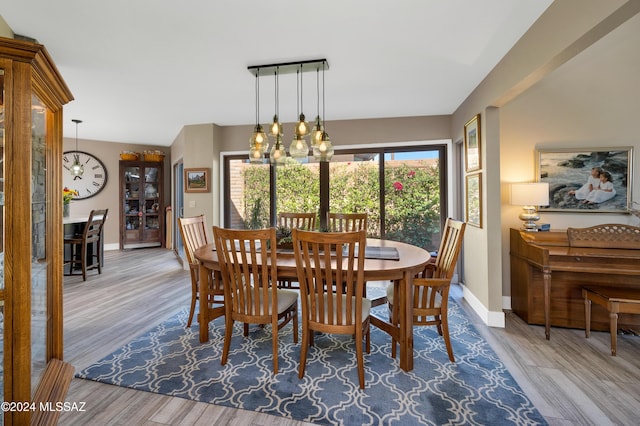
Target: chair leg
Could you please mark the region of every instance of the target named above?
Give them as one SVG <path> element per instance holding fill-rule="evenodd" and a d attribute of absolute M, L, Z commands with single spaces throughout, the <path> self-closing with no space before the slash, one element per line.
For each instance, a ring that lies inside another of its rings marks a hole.
<path fill-rule="evenodd" d="M 101 248 L 100 243 L 100 239 L 96 244 L 95 242 L 96 254 L 96 258 L 98 273 L 101 274 L 102 266 L 101 260 L 102 256 Z"/>
<path fill-rule="evenodd" d="M 297 303 L 292 311 L 293 319 L 293 335 L 294 343 L 298 344 L 298 326 L 299 326 L 298 322 L 297 307 Z"/>
<path fill-rule="evenodd" d="M 223 351 L 221 359 L 221 365 L 225 365 L 227 361 L 229 352 L 234 322 L 230 317 L 230 315 L 225 315 L 225 334 L 223 347 Z"/>
<path fill-rule="evenodd" d="M 434 320 L 436 323 L 437 331 L 440 336 L 443 336 L 442 317 L 442 315 L 436 315 L 434 316 Z"/>
<path fill-rule="evenodd" d="M 87 245 L 83 243 L 80 255 L 82 273 L 83 281 L 86 281 L 86 263 Z"/>
<path fill-rule="evenodd" d="M 302 336 L 301 348 L 300 353 L 300 360 L 299 371 L 298 376 L 300 379 L 304 377 L 308 348 L 310 343 L 309 338 L 310 331 L 307 325 L 303 323 Z"/>
<path fill-rule="evenodd" d="M 65 257 L 66 249 L 67 248 L 63 248 L 63 275 L 67 275 L 66 271 L 66 267 L 68 264 L 70 269 L 68 275 L 71 275 L 73 265 L 72 261 L 73 257 L 73 252 L 71 246 L 73 245 L 69 245 L 70 247 L 69 251 L 70 255 L 71 256 L 69 260 Z M 67 245 L 68 244 L 64 244 L 63 247 Z"/>
<path fill-rule="evenodd" d="M 187 326 L 187 329 L 191 327 L 196 305 L 197 297 L 197 291 L 196 284 L 192 282 L 192 296 L 190 310 Z"/>
<path fill-rule="evenodd" d="M 77 267 L 78 263 L 78 260 L 77 245 L 72 243 L 70 244 L 69 245 L 69 252 L 70 256 L 68 262 L 66 262 L 69 266 L 69 271 L 68 275 L 70 276 L 75 275 L 74 271 Z"/>
<path fill-rule="evenodd" d="M 450 362 L 455 362 L 455 360 L 450 339 L 448 326 L 448 322 L 446 312 L 441 317 L 441 322 L 444 340 Z"/>
<path fill-rule="evenodd" d="M 368 326 L 367 327 L 365 337 L 366 351 L 369 355 L 370 353 L 371 346 L 370 341 L 370 325 Z"/>
<path fill-rule="evenodd" d="M 363 350 L 362 345 L 363 335 L 362 329 L 358 329 L 360 330 L 356 330 L 356 349 L 357 365 L 358 373 L 360 388 L 363 389 L 365 388 L 364 379 L 364 361 Z"/>
<path fill-rule="evenodd" d="M 391 309 L 392 313 L 391 323 L 395 326 L 397 326 L 399 322 L 398 314 L 398 303 L 393 304 L 395 305 L 391 305 Z M 392 358 L 396 359 L 397 350 L 396 345 L 397 347 L 397 340 L 392 336 Z M 398 301 L 399 297 L 399 292 L 394 288 L 394 301 Z"/>
<path fill-rule="evenodd" d="M 274 321 L 272 321 L 272 348 L 273 364 L 274 374 L 278 374 L 278 323 L 277 319 Z"/>

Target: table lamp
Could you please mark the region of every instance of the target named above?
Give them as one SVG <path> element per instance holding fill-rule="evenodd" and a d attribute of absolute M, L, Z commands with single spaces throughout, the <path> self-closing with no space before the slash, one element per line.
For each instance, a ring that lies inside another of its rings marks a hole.
<path fill-rule="evenodd" d="M 537 211 L 537 206 L 545 206 L 549 205 L 549 183 L 515 183 L 511 185 L 511 204 L 523 206 L 523 210 L 519 217 L 523 222 L 523 230 L 536 232 L 538 229 L 535 222 L 540 219 L 539 215 Z"/>

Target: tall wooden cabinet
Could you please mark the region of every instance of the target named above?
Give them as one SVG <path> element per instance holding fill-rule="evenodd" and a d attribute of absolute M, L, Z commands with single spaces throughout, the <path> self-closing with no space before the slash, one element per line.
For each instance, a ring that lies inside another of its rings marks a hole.
<path fill-rule="evenodd" d="M 52 359 L 63 360 L 63 345 L 62 286 L 63 282 L 62 165 L 63 105 L 74 99 L 44 46 L 39 44 L 0 37 L 0 241 L 0 330 L 3 356 L 0 357 L 0 390 L 2 402 L 17 402 L 22 405 L 31 400 L 35 386 L 58 386 L 66 391 L 62 375 L 50 380 L 42 380 L 47 365 L 59 364 Z M 26 425 L 37 413 L 25 409 L 7 409 L 0 415 L 5 425 Z"/>
<path fill-rule="evenodd" d="M 164 219 L 163 184 L 164 180 L 163 175 L 164 162 L 138 161 L 120 161 L 119 173 L 120 179 L 120 249 L 163 246 L 164 242 Z"/>

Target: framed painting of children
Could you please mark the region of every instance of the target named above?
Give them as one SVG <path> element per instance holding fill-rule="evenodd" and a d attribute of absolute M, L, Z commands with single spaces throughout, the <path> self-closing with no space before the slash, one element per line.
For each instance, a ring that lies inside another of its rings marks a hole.
<path fill-rule="evenodd" d="M 538 182 L 549 182 L 549 207 L 540 207 L 540 211 L 607 212 L 629 213 L 631 206 L 631 184 L 633 179 L 632 168 L 633 151 L 632 147 L 608 147 L 602 148 L 567 149 L 539 149 L 536 153 L 536 163 Z"/>

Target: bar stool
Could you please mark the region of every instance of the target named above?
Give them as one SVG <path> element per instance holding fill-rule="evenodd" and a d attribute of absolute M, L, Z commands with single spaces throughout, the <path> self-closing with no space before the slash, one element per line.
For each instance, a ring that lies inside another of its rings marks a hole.
<path fill-rule="evenodd" d="M 73 272 L 79 269 L 85 282 L 87 270 L 97 269 L 99 274 L 101 274 L 102 243 L 101 238 L 103 227 L 107 217 L 108 209 L 103 210 L 92 210 L 82 233 L 69 237 L 64 238 L 64 244 L 70 244 L 70 259 L 65 259 L 64 263 L 64 267 L 69 266 L 69 273 L 65 276 L 81 275 Z M 90 244 L 95 245 L 95 249 L 90 255 L 88 249 Z"/>

